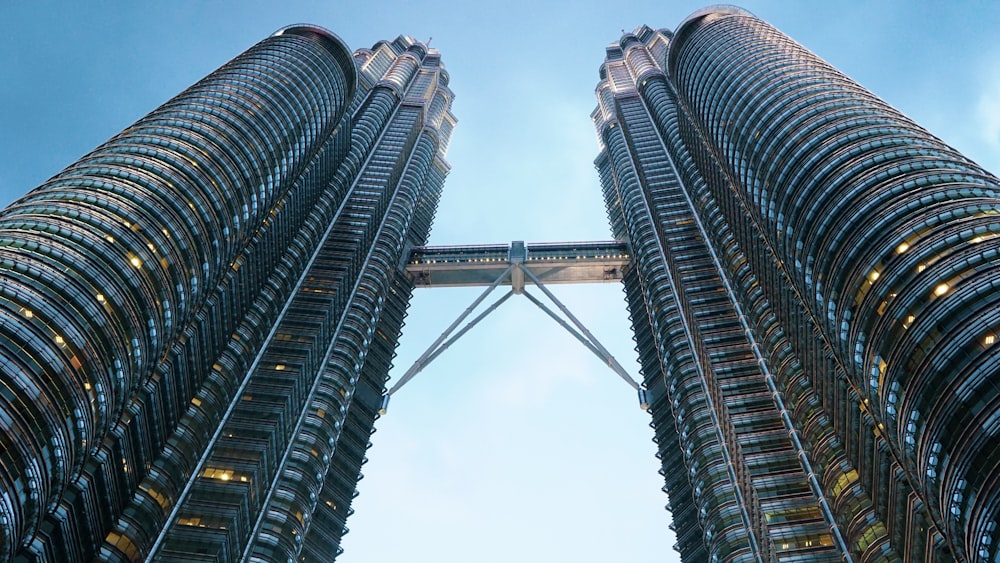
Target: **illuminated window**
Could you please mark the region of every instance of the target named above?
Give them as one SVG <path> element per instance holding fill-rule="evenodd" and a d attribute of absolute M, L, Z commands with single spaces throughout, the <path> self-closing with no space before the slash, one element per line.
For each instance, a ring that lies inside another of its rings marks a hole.
<path fill-rule="evenodd" d="M 201 477 L 227 482 L 236 479 L 242 482 L 247 482 L 248 479 L 244 476 L 237 475 L 233 470 L 220 468 L 206 467 L 202 473 Z"/>
<path fill-rule="evenodd" d="M 859 476 L 857 470 L 852 469 L 844 473 L 840 476 L 834 484 L 831 491 L 833 496 L 837 496 L 845 489 L 857 481 Z"/>

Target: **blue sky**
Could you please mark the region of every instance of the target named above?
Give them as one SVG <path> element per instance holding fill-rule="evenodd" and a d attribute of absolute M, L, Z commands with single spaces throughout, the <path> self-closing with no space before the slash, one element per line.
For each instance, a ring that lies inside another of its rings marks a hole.
<path fill-rule="evenodd" d="M 261 38 L 292 22 L 312 22 L 333 30 L 355 49 L 404 32 L 440 48 L 457 96 L 453 109 L 459 120 L 448 158 L 453 166 L 430 240 L 435 244 L 606 239 L 609 235 L 593 163 L 598 148 L 589 118 L 604 46 L 640 23 L 669 29 L 702 4 L 697 2 L 392 1 L 380 2 L 33 2 L 0 1 L 0 204 L 8 203 Z M 394 396 L 391 412 L 378 423 L 342 562 L 672 561 L 674 556 L 648 415 L 638 409 L 632 390 L 526 300 L 512 299 Z M 1000 2 L 795 2 L 748 1 L 742 5 L 787 33 L 985 167 L 1000 170 Z M 557 293 L 631 372 L 637 373 L 620 286 L 557 287 Z M 476 296 L 476 290 L 417 290 L 396 363 L 396 377 Z"/>

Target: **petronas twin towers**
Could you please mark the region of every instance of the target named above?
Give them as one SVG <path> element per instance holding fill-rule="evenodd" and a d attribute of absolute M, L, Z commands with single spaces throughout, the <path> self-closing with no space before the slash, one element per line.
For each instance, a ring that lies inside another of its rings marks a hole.
<path fill-rule="evenodd" d="M 432 254 L 458 262 L 502 261 L 514 289 L 533 273 L 523 265 L 556 247 L 514 245 L 495 260 L 424 248 L 449 164 L 444 159 L 452 129 L 451 90 L 438 52 L 405 36 L 354 52 L 321 27 L 282 28 L 0 212 L 0 559 L 19 561 L 325 561 L 337 554 L 412 289 L 428 281 L 409 266 Z M 603 275 L 622 278 L 644 380 L 640 394 L 648 405 L 683 561 L 997 561 L 1000 553 L 1000 181 L 749 12 L 727 7 L 696 12 L 671 32 L 640 27 L 607 48 L 592 118 L 600 139 L 597 164 L 615 244 L 592 246 L 619 261 Z"/>

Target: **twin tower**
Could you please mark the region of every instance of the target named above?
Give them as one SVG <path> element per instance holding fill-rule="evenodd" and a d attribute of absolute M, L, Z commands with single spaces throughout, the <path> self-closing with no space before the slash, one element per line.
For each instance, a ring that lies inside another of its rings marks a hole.
<path fill-rule="evenodd" d="M 321 27 L 291 26 L 260 42 L 0 212 L 0 561 L 323 561 L 337 553 L 411 293 L 433 273 L 431 255 L 481 261 L 425 246 L 448 167 L 444 157 L 453 127 L 452 94 L 438 52 L 405 36 L 354 52 Z M 615 244 L 587 246 L 606 274 L 622 278 L 644 381 L 639 388 L 651 418 L 683 561 L 995 561 L 1000 555 L 1000 181 L 761 20 L 734 7 L 695 12 L 672 32 L 641 27 L 607 48 L 592 118 L 600 138 L 597 165 Z M 513 286 L 536 274 L 526 264 L 565 257 L 548 246 L 493 250 Z"/>

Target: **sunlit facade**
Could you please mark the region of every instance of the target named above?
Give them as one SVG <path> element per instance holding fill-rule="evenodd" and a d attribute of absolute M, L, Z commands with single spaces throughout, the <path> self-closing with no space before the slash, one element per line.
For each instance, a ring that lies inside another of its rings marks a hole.
<path fill-rule="evenodd" d="M 1000 184 L 997 179 L 763 21 L 737 8 L 712 8 L 693 14 L 673 32 L 640 27 L 608 48 L 592 116 L 602 145 L 597 163 L 615 236 L 630 241 L 636 265 L 625 283 L 656 434 L 680 551 L 683 561 L 995 561 L 998 556 L 1000 505 L 1000 348 L 1000 270 L 996 266 L 1000 248 Z"/>
<path fill-rule="evenodd" d="M 326 560 L 337 554 L 411 287 L 399 266 L 406 249 L 425 242 L 448 167 L 443 158 L 454 123 L 448 79 L 437 52 L 405 36 L 352 54 L 335 35 L 314 26 L 291 26 L 259 43 L 119 134 L 0 213 L 0 417 L 0 561 L 128 561 L 148 558 L 177 561 L 259 561 Z"/>

